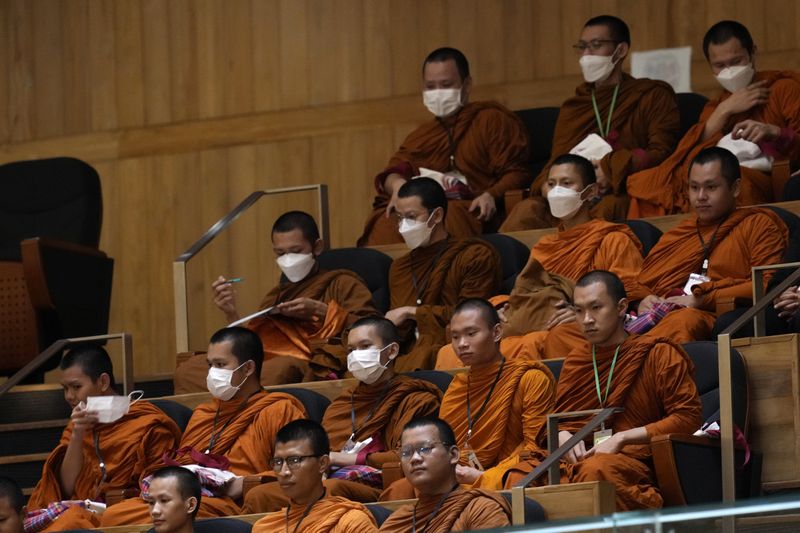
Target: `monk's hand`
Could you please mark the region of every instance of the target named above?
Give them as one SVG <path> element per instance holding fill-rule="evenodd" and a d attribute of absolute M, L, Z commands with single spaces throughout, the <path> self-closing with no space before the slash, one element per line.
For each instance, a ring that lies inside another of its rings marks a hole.
<path fill-rule="evenodd" d="M 554 305 L 555 309 L 556 309 L 546 324 L 546 329 L 551 329 L 558 325 L 573 322 L 576 320 L 574 311 L 567 301 L 562 299 Z"/>
<path fill-rule="evenodd" d="M 355 465 L 357 458 L 357 453 L 348 453 L 333 451 L 332 450 L 329 454 L 331 465 L 340 467 L 345 466 Z"/>
<path fill-rule="evenodd" d="M 320 301 L 305 297 L 301 297 L 285 302 L 281 303 L 276 306 L 278 313 L 288 317 L 303 320 L 311 320 L 315 318 L 323 320 L 327 313 L 327 304 Z"/>
<path fill-rule="evenodd" d="M 414 320 L 416 316 L 416 312 L 417 308 L 413 306 L 405 306 L 396 308 L 389 311 L 385 314 L 385 318 L 391 321 L 397 326 L 399 326 L 407 320 Z"/>
<path fill-rule="evenodd" d="M 396 205 L 398 197 L 398 192 L 401 186 L 405 183 L 406 180 L 401 174 L 393 173 L 388 175 L 384 181 L 384 190 L 390 198 L 386 208 L 385 215 L 388 219 L 396 210 Z"/>
<path fill-rule="evenodd" d="M 731 134 L 733 139 L 743 139 L 754 143 L 758 143 L 762 141 L 770 141 L 776 139 L 780 136 L 781 129 L 778 126 L 753 120 L 745 120 L 734 124 Z"/>
<path fill-rule="evenodd" d="M 471 485 L 475 483 L 482 474 L 482 472 L 475 468 L 468 466 L 460 465 L 456 465 L 456 472 L 455 470 L 456 478 L 458 483 L 464 485 Z"/>
<path fill-rule="evenodd" d="M 692 294 L 689 295 L 684 295 L 674 296 L 666 298 L 666 301 L 677 304 L 687 307 L 697 308 L 701 307 L 702 303 L 702 299 Z"/>
<path fill-rule="evenodd" d="M 611 184 L 609 179 L 604 172 L 601 164 L 601 160 L 597 159 L 594 159 L 591 161 L 594 168 L 596 176 L 596 182 L 598 186 L 598 191 L 601 196 L 609 194 L 612 190 Z"/>
<path fill-rule="evenodd" d="M 242 497 L 243 491 L 243 486 L 244 476 L 235 476 L 227 481 L 224 486 L 223 491 L 225 495 L 233 499 L 238 499 Z"/>
<path fill-rule="evenodd" d="M 800 292 L 798 292 L 800 287 L 795 286 L 787 289 L 773 301 L 773 305 L 780 318 L 787 320 L 792 318 L 797 312 L 800 307 Z"/>
<path fill-rule="evenodd" d="M 489 192 L 484 192 L 473 200 L 468 210 L 473 213 L 477 212 L 476 216 L 479 221 L 487 221 L 491 219 L 496 212 L 496 203 L 494 198 Z"/>
<path fill-rule="evenodd" d="M 586 454 L 586 449 L 584 441 L 580 441 L 562 457 L 570 463 L 578 463 Z M 573 435 L 567 431 L 560 431 L 558 435 L 559 439 L 559 446 L 560 446 L 567 442 Z"/>
<path fill-rule="evenodd" d="M 615 454 L 621 451 L 625 444 L 625 439 L 624 432 L 619 432 L 604 440 L 587 451 L 584 457 L 590 457 L 596 454 Z"/>
<path fill-rule="evenodd" d="M 73 424 L 73 437 L 83 440 L 82 439 L 86 432 L 91 430 L 98 422 L 97 412 L 87 410 L 85 405 L 82 401 L 73 409 L 70 417 Z"/>
<path fill-rule="evenodd" d="M 233 322 L 239 318 L 238 312 L 236 308 L 235 293 L 232 284 L 227 281 L 223 276 L 219 276 L 216 280 L 212 282 L 212 289 L 214 292 L 214 303 L 225 315 L 228 322 Z"/>
<path fill-rule="evenodd" d="M 642 299 L 639 304 L 637 310 L 638 314 L 642 314 L 651 310 L 654 305 L 665 301 L 664 299 L 652 294 Z"/>
<path fill-rule="evenodd" d="M 766 87 L 767 81 L 761 80 L 736 91 L 718 106 L 724 109 L 722 110 L 729 115 L 734 115 L 738 113 L 745 112 L 758 105 L 765 104 L 769 98 L 770 90 Z"/>

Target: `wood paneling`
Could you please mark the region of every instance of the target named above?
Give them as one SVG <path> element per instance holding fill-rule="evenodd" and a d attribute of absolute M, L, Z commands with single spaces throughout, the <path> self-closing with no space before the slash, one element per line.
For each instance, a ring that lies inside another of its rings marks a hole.
<path fill-rule="evenodd" d="M 447 44 L 462 49 L 471 60 L 476 99 L 494 98 L 513 108 L 560 104 L 579 81 L 578 61 L 570 48 L 586 18 L 605 12 L 622 16 L 630 23 L 634 50 L 687 45 L 694 47 L 692 79 L 696 90 L 711 95 L 716 89 L 698 46 L 707 26 L 724 17 L 739 17 L 752 30 L 759 47 L 758 66 L 800 69 L 800 4 L 794 1 L 586 0 L 179 0 L 7 0 L 0 3 L 0 68 L 8 74 L 0 83 L 0 162 L 58 155 L 78 156 L 96 166 L 103 179 L 105 210 L 102 246 L 116 261 L 111 330 L 134 333 L 139 375 L 168 372 L 173 366 L 174 336 L 171 261 L 252 190 L 322 182 L 330 187 L 333 246 L 351 245 L 359 234 L 373 195 L 371 180 L 407 133 L 428 116 L 420 103 L 420 65 L 425 53 Z M 234 232 L 215 243 L 189 268 L 193 348 L 199 348 L 222 320 L 209 301 L 208 283 L 219 274 L 247 276 L 247 282 L 238 288 L 242 312 L 251 310 L 277 277 L 267 234 L 275 215 L 290 208 L 312 209 L 313 197 L 300 195 L 269 200 L 238 222 Z"/>

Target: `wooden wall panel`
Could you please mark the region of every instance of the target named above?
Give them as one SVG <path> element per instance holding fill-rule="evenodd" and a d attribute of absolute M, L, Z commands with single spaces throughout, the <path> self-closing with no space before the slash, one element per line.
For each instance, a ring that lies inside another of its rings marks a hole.
<path fill-rule="evenodd" d="M 577 58 L 571 49 L 586 18 L 606 12 L 620 15 L 630 23 L 634 50 L 690 45 L 693 49 L 692 79 L 696 91 L 711 95 L 718 91 L 700 50 L 701 37 L 708 26 L 724 17 L 739 17 L 752 31 L 759 47 L 759 67 L 800 69 L 800 3 L 790 0 L 668 0 L 227 0 L 7 0 L 0 3 L 0 70 L 8 73 L 0 85 L 0 161 L 71 154 L 94 164 L 102 176 L 105 207 L 102 247 L 116 260 L 111 330 L 134 333 L 139 375 L 170 371 L 173 365 L 174 337 L 171 261 L 252 190 L 327 182 L 332 211 L 331 245 L 348 247 L 357 239 L 373 198 L 372 178 L 408 133 L 428 116 L 420 101 L 420 61 L 431 49 L 448 44 L 462 49 L 471 60 L 476 99 L 494 98 L 513 108 L 558 105 L 581 79 Z M 286 209 L 315 209 L 312 193 L 265 199 L 237 222 L 234 230 L 209 246 L 189 267 L 192 348 L 203 348 L 208 335 L 224 322 L 211 303 L 210 281 L 218 275 L 246 277 L 247 281 L 237 288 L 242 313 L 253 310 L 278 277 L 268 236 L 273 219 Z"/>

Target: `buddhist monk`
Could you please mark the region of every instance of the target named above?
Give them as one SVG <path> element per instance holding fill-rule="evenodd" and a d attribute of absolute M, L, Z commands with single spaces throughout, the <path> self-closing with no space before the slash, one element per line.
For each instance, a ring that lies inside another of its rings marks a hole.
<path fill-rule="evenodd" d="M 331 447 L 329 455 L 331 466 L 337 469 L 324 483 L 329 495 L 342 496 L 351 500 L 365 502 L 377 500 L 383 487 L 381 469 L 384 463 L 400 461 L 395 451 L 399 445 L 402 427 L 413 418 L 438 413 L 442 395 L 438 387 L 427 381 L 411 378 L 394 372 L 394 362 L 399 352 L 399 333 L 392 322 L 382 317 L 364 317 L 354 323 L 347 336 L 348 368 L 359 381 L 358 385 L 334 400 L 326 410 L 322 423 L 329 437 Z M 255 513 L 275 511 L 288 504 L 288 499 L 274 481 L 254 488 L 246 494 L 244 508 L 245 513 Z M 369 474 L 366 482 L 359 472 Z"/>
<path fill-rule="evenodd" d="M 278 484 L 288 500 L 288 505 L 282 510 L 270 513 L 257 521 L 253 526 L 253 533 L 270 533 L 280 531 L 288 531 L 310 533 L 367 533 L 377 531 L 376 522 L 369 510 L 361 504 L 340 497 L 328 495 L 322 479 L 330 467 L 329 451 L 331 447 L 325 430 L 319 423 L 309 420 L 294 420 L 279 430 L 276 436 L 273 456 L 270 464 L 278 478 Z"/>
<path fill-rule="evenodd" d="M 403 241 L 391 218 L 397 207 L 399 189 L 403 183 L 417 175 L 435 175 L 447 193 L 451 213 L 446 222 L 447 231 L 456 238 L 464 238 L 478 235 L 483 231 L 494 232 L 503 219 L 502 203 L 497 202 L 509 190 L 527 187 L 530 181 L 528 166 L 528 140 L 524 125 L 511 111 L 494 101 L 469 102 L 472 84 L 467 58 L 454 48 L 440 48 L 427 55 L 422 68 L 423 104 L 436 117 L 410 133 L 384 170 L 377 175 L 374 181 L 377 194 L 363 234 L 358 241 L 359 246 L 398 243 Z"/>
<path fill-rule="evenodd" d="M 788 71 L 756 71 L 756 47 L 747 28 L 736 21 L 724 20 L 711 27 L 703 39 L 703 50 L 712 72 L 723 89 L 720 96 L 708 102 L 702 112 L 698 123 L 685 134 L 675 151 L 662 163 L 656 167 L 631 175 L 628 182 L 628 191 L 631 201 L 628 217 L 633 218 L 688 212 L 691 207 L 685 179 L 693 158 L 703 149 L 719 145 L 734 146 L 741 150 L 739 157 L 743 164 L 741 191 L 737 204 L 745 206 L 781 200 L 772 191 L 782 191 L 785 183 L 773 183 L 770 173 L 773 161 L 788 159 L 795 168 L 800 160 L 800 73 Z"/>
<path fill-rule="evenodd" d="M 102 503 L 110 491 L 138 488 L 139 482 L 159 465 L 162 453 L 176 445 L 181 435 L 179 428 L 167 415 L 151 403 L 139 400 L 132 403 L 129 397 L 116 394 L 112 362 L 105 350 L 98 346 L 81 346 L 68 351 L 60 363 L 61 381 L 65 399 L 72 409 L 70 420 L 63 432 L 58 445 L 46 459 L 41 478 L 31 496 L 28 505 L 32 512 L 44 509 L 57 502 L 63 502 L 47 530 L 52 531 L 98 527 L 99 517 L 81 505 L 81 500 L 90 500 Z"/>
<path fill-rule="evenodd" d="M 246 328 L 233 327 L 220 329 L 211 338 L 206 358 L 208 366 L 207 386 L 214 399 L 196 407 L 181 439 L 178 451 L 169 452 L 170 462 L 186 465 L 202 464 L 229 471 L 237 476 L 270 474 L 269 461 L 273 454 L 274 437 L 280 427 L 293 420 L 307 417 L 305 411 L 299 400 L 289 394 L 263 391 L 258 379 L 263 361 L 263 347 L 257 334 Z M 242 495 L 241 477 L 235 477 L 234 482 L 221 489 L 212 486 L 216 497 L 204 497 L 200 503 L 198 514 L 199 518 L 240 514 L 240 507 L 236 502 Z M 103 527 L 147 523 L 149 519 L 148 506 L 142 496 L 126 500 L 109 508 L 104 514 L 101 523 Z"/>
<path fill-rule="evenodd" d="M 24 496 L 19 486 L 12 479 L 0 476 L 0 533 L 24 533 L 24 523 L 26 512 L 26 508 L 24 504 Z"/>
<path fill-rule="evenodd" d="M 475 483 L 482 488 L 502 488 L 501 479 L 506 467 L 519 462 L 519 452 L 534 441 L 555 401 L 555 380 L 548 368 L 538 361 L 505 358 L 499 348 L 503 327 L 497 312 L 488 301 L 480 299 L 468 299 L 456 306 L 450 325 L 452 344 L 462 365 L 469 367 L 469 371 L 455 375 L 443 398 L 439 416 L 451 425 L 455 433 L 455 443 L 461 451 L 461 462 L 457 470 L 460 482 L 469 485 Z M 415 497 L 407 480 L 401 479 L 390 486 L 381 496 L 381 500 L 394 500 Z"/>
<path fill-rule="evenodd" d="M 432 417 L 414 419 L 405 425 L 402 434 L 400 454 L 402 468 L 406 477 L 420 496 L 416 503 L 402 506 L 392 513 L 381 526 L 380 531 L 393 532 L 424 531 L 428 533 L 444 533 L 452 531 L 470 531 L 510 526 L 511 511 L 505 499 L 497 494 L 478 489 L 464 490 L 459 483 L 456 472 L 459 462 L 460 451 L 453 430 L 444 420 Z"/>
<path fill-rule="evenodd" d="M 439 348 L 447 342 L 445 333 L 454 307 L 463 299 L 476 297 L 487 298 L 497 293 L 500 286 L 501 267 L 499 254 L 489 243 L 481 239 L 452 239 L 445 228 L 449 203 L 442 188 L 431 178 L 417 178 L 402 185 L 397 194 L 396 217 L 401 235 L 410 249 L 409 253 L 394 260 L 390 268 L 389 279 L 391 298 L 391 310 L 384 316 L 400 328 L 404 354 L 396 360 L 395 369 L 400 372 L 433 368 Z"/>
<path fill-rule="evenodd" d="M 492 298 L 492 303 L 503 308 L 505 322 L 503 326 L 504 337 L 501 343 L 501 351 L 508 357 L 542 358 L 549 353 L 564 355 L 568 351 L 557 345 L 563 336 L 560 331 L 565 328 L 571 330 L 571 337 L 581 337 L 568 304 L 572 294 L 572 285 L 580 276 L 594 269 L 610 270 L 621 277 L 629 290 L 633 288 L 642 265 L 641 243 L 627 225 L 614 223 L 591 217 L 590 204 L 598 196 L 595 170 L 590 161 L 580 155 L 564 154 L 555 158 L 549 168 L 547 181 L 549 206 L 552 216 L 559 221 L 558 233 L 541 237 L 533 247 L 528 263 L 518 276 L 510 295 Z M 457 368 L 460 364 L 451 345 L 446 345 L 441 349 L 437 358 L 436 369 Z"/>
<path fill-rule="evenodd" d="M 626 334 L 624 321 L 628 303 L 623 284 L 617 276 L 606 271 L 591 271 L 577 282 L 574 294 L 574 309 L 585 338 L 585 345 L 566 357 L 559 379 L 555 412 L 568 412 L 621 406 L 625 411 L 615 415 L 587 442 L 581 441 L 561 459 L 561 482 L 609 481 L 615 485 L 617 510 L 661 507 L 663 501 L 655 482 L 649 443 L 654 436 L 671 433 L 694 433 L 701 425 L 701 404 L 693 378 L 693 365 L 685 351 L 670 339 Z M 546 457 L 546 427 L 537 442 L 539 446 L 530 450 L 531 458 L 512 469 L 507 476 L 506 485 L 511 488 Z M 559 424 L 559 443 L 563 444 L 592 417 L 566 419 Z M 545 483 L 544 476 L 537 481 Z"/>
<path fill-rule="evenodd" d="M 264 346 L 264 363 L 260 381 L 264 386 L 339 377 L 346 371 L 341 362 L 344 356 L 336 346 L 326 343 L 329 338 L 340 336 L 343 330 L 358 318 L 376 313 L 369 290 L 361 279 L 352 271 L 343 269 L 328 271 L 321 269 L 316 259 L 325 248 L 314 219 L 305 212 L 291 211 L 280 216 L 273 225 L 271 236 L 277 263 L 286 278 L 263 298 L 259 310 L 272 310 L 249 321 L 244 325 L 258 334 Z M 181 394 L 205 391 L 206 360 L 204 355 L 196 355 L 179 366 L 175 373 L 175 393 Z M 240 319 L 236 303 L 235 281 L 220 276 L 212 284 L 215 305 L 223 312 L 227 321 L 232 323 Z"/>
<path fill-rule="evenodd" d="M 617 17 L 602 15 L 587 21 L 575 46 L 585 83 L 577 87 L 574 95 L 562 104 L 554 132 L 552 150 L 553 158 L 566 152 L 577 153 L 591 159 L 597 176 L 598 192 L 602 199 L 592 210 L 595 216 L 613 220 L 625 219 L 628 207 L 626 188 L 629 174 L 657 165 L 669 155 L 677 142 L 680 129 L 680 117 L 674 92 L 668 83 L 645 78 L 635 79 L 622 71 L 623 63 L 630 50 L 631 40 L 628 25 Z M 552 159 L 536 178 L 531 187 L 532 198 L 516 204 L 500 231 L 512 231 L 555 226 L 559 222 L 550 217 L 546 207 L 549 188 L 547 178 Z"/>
<path fill-rule="evenodd" d="M 194 533 L 194 520 L 199 510 L 201 499 L 201 484 L 196 474 L 186 468 L 175 466 L 160 467 L 151 477 L 149 506 L 154 533 Z"/>

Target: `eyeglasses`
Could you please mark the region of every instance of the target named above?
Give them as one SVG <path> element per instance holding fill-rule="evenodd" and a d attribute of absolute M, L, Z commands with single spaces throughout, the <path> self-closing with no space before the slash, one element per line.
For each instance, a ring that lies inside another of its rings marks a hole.
<path fill-rule="evenodd" d="M 396 450 L 402 461 L 403 460 L 409 460 L 416 452 L 421 456 L 429 456 L 437 445 L 440 444 L 445 447 L 451 446 L 449 444 L 442 441 L 432 441 L 418 445 L 408 445 L 400 447 Z"/>
<path fill-rule="evenodd" d="M 275 457 L 269 460 L 270 467 L 276 472 L 280 472 L 283 468 L 284 464 L 286 464 L 290 470 L 294 470 L 298 469 L 303 461 L 308 458 L 320 457 L 320 455 L 306 455 L 302 456 L 290 456 L 285 458 Z"/>
<path fill-rule="evenodd" d="M 423 213 L 415 214 L 410 214 L 407 216 L 400 215 L 397 211 L 394 214 L 396 224 L 399 226 L 404 220 L 413 221 L 411 222 L 418 221 L 418 219 Z M 427 218 L 430 219 L 430 214 Z"/>
<path fill-rule="evenodd" d="M 588 49 L 593 52 L 599 51 L 605 44 L 609 43 L 614 44 L 618 44 L 617 41 L 604 39 L 594 39 L 588 42 L 584 41 L 580 41 L 572 46 L 576 53 L 581 54 Z"/>

